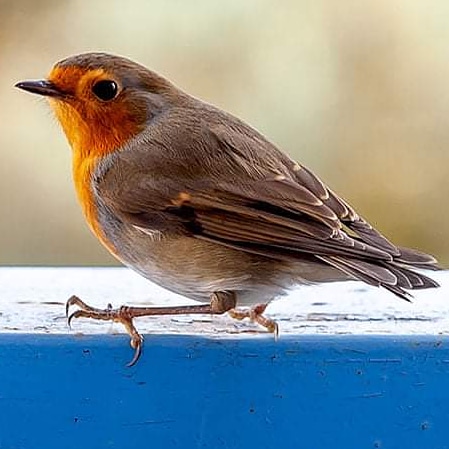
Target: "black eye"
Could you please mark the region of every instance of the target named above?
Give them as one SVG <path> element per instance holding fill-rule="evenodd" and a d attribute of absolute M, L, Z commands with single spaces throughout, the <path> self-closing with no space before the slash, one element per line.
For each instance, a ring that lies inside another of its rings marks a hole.
<path fill-rule="evenodd" d="M 103 101 L 109 101 L 115 98 L 118 92 L 118 88 L 117 83 L 111 80 L 102 80 L 97 82 L 93 85 L 92 90 L 93 94 L 98 98 Z"/>

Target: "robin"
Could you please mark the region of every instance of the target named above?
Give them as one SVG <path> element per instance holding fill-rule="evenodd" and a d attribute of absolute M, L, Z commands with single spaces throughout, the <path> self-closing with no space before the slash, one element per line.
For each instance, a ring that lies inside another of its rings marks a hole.
<path fill-rule="evenodd" d="M 414 269 L 438 269 L 434 257 L 415 250 L 396 246 L 376 230 L 307 168 L 291 159 L 252 127 L 230 114 L 188 95 L 163 77 L 128 59 L 104 53 L 87 53 L 70 57 L 57 63 L 46 80 L 19 82 L 16 87 L 48 98 L 73 150 L 73 175 L 77 194 L 85 217 L 93 233 L 116 258 L 148 279 L 172 291 L 203 303 L 198 305 L 170 307 L 127 307 L 99 309 L 90 306 L 74 295 L 68 300 L 66 310 L 68 315 L 70 305 L 78 308 L 67 319 L 83 317 L 121 322 L 131 337 L 131 345 L 135 350 L 131 365 L 138 361 L 144 340 L 134 326 L 133 319 L 140 316 L 182 314 L 221 314 L 225 312 L 237 319 L 249 318 L 277 335 L 278 325 L 264 314 L 266 305 L 295 285 L 350 280 L 359 280 L 373 286 L 383 287 L 403 299 L 410 298 L 409 290 L 437 287 L 437 282 Z"/>

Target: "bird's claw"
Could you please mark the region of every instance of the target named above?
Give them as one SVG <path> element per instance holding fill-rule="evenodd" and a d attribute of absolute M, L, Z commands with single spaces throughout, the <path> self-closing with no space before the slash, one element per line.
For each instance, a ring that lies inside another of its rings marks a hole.
<path fill-rule="evenodd" d="M 134 355 L 131 361 L 125 366 L 130 367 L 131 367 L 136 364 L 140 357 L 142 352 L 143 342 L 144 339 L 142 335 L 138 334 L 136 335 L 138 336 L 131 337 L 130 343 L 131 347 L 135 350 Z"/>
<path fill-rule="evenodd" d="M 262 326 L 266 328 L 268 332 L 273 333 L 276 341 L 279 335 L 279 327 L 276 321 L 263 315 L 268 304 L 259 304 L 249 309 L 232 309 L 228 311 L 229 315 L 233 318 L 238 320 L 242 320 L 246 318 L 250 318 L 250 321 L 255 322 Z"/>
<path fill-rule="evenodd" d="M 66 313 L 68 326 L 71 327 L 72 320 L 76 318 L 88 318 L 105 321 L 112 321 L 121 323 L 125 328 L 131 339 L 130 342 L 131 347 L 135 350 L 133 358 L 127 365 L 129 367 L 134 365 L 139 359 L 142 352 L 143 340 L 143 336 L 138 332 L 133 323 L 133 317 L 128 308 L 129 307 L 123 306 L 117 309 L 113 309 L 112 305 L 108 304 L 106 309 L 101 309 L 90 306 L 76 296 L 72 296 L 66 303 Z M 77 306 L 80 308 L 69 314 L 70 306 Z"/>

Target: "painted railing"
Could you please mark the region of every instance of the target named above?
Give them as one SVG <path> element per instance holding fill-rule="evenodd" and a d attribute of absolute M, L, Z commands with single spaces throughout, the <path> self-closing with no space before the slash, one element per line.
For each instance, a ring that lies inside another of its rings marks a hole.
<path fill-rule="evenodd" d="M 279 322 L 281 335 L 277 342 L 268 334 L 256 333 L 257 326 L 225 317 L 188 317 L 143 319 L 135 323 L 145 335 L 144 351 L 139 362 L 131 369 L 124 366 L 133 354 L 120 326 L 81 320 L 74 322 L 72 331 L 67 328 L 64 315 L 64 299 L 75 293 L 94 305 L 153 302 L 160 304 L 177 303 L 184 300 L 157 288 L 124 269 L 1 268 L 0 273 L 0 449 L 15 449 L 189 448 L 350 449 L 377 448 L 442 449 L 449 447 L 449 320 L 448 272 L 436 274 L 444 288 L 419 293 L 412 304 L 400 301 L 390 294 L 355 283 L 302 288 L 271 305 L 267 312 Z"/>

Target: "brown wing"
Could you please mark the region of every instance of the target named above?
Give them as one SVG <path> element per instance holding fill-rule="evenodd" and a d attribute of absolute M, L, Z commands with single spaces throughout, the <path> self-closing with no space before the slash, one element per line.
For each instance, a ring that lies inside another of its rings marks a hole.
<path fill-rule="evenodd" d="M 433 280 L 402 267 L 435 268 L 435 258 L 416 251 L 396 247 L 359 216 L 352 208 L 330 190 L 309 170 L 293 162 L 260 136 L 221 126 L 207 131 L 207 139 L 203 133 L 201 144 L 208 143 L 203 166 L 189 166 L 189 160 L 172 162 L 168 170 L 157 170 L 158 162 L 149 160 L 139 162 L 140 171 L 127 178 L 128 191 L 110 192 L 113 184 L 106 180 L 112 175 L 107 172 L 103 185 L 103 196 L 113 198 L 110 205 L 122 219 L 138 226 L 165 231 L 185 232 L 194 237 L 275 258 L 294 260 L 308 255 L 318 259 L 370 284 L 383 286 L 405 298 L 404 288 L 424 288 L 438 285 Z M 152 158 L 150 148 L 143 159 Z M 152 171 L 146 174 L 142 167 Z M 123 176 L 124 170 L 117 170 Z"/>

